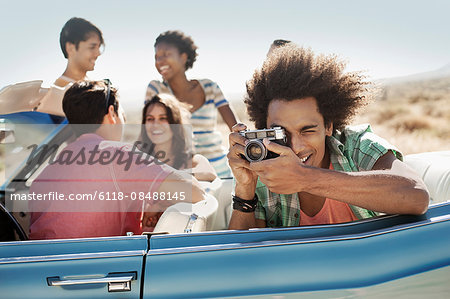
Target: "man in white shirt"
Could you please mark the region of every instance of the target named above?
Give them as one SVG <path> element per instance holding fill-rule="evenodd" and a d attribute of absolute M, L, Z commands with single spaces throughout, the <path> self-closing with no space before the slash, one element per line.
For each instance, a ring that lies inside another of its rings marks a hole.
<path fill-rule="evenodd" d="M 55 122 L 60 122 L 63 118 L 57 116 L 65 116 L 62 107 L 62 99 L 66 90 L 71 86 L 73 82 L 86 79 L 86 72 L 94 70 L 96 60 L 102 53 L 102 49 L 104 42 L 101 30 L 90 22 L 82 18 L 74 17 L 67 21 L 60 33 L 60 46 L 65 58 L 67 59 L 67 65 L 65 70 L 61 76 L 56 80 L 47 93 L 40 102 L 37 111 L 58 115 L 54 118 Z"/>

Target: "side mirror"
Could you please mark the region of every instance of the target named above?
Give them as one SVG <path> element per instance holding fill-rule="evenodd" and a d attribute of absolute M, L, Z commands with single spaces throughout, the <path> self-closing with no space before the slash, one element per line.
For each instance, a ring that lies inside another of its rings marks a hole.
<path fill-rule="evenodd" d="M 14 125 L 10 123 L 8 123 L 6 119 L 0 119 L 0 144 L 10 144 L 15 142 L 15 136 L 14 129 Z"/>

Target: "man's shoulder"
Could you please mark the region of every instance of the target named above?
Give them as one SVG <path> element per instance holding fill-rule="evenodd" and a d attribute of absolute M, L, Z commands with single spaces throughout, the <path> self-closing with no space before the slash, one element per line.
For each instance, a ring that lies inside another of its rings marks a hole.
<path fill-rule="evenodd" d="M 92 147 L 101 143 L 104 139 L 100 136 L 94 133 L 87 133 L 81 135 L 75 140 L 73 142 L 69 143 L 66 149 L 78 148 L 81 147 L 85 148 Z"/>
<path fill-rule="evenodd" d="M 336 138 L 342 141 L 353 140 L 357 140 L 361 139 L 363 135 L 367 132 L 373 133 L 372 129 L 370 125 L 370 124 L 365 123 L 367 124 L 349 125 L 344 127 L 342 131 L 337 131 L 334 135 Z"/>
<path fill-rule="evenodd" d="M 362 124 L 360 125 L 356 125 L 348 126 L 343 130 L 343 134 L 344 138 L 346 144 L 351 143 L 351 146 L 355 146 L 359 148 L 365 147 L 372 148 L 375 146 L 379 148 L 383 148 L 389 150 L 394 150 L 398 152 L 398 149 L 384 138 L 374 133 L 370 124 Z"/>
<path fill-rule="evenodd" d="M 352 161 L 359 170 L 370 170 L 378 159 L 389 151 L 392 151 L 398 159 L 402 160 L 402 154 L 396 147 L 383 138 L 375 134 L 369 124 L 347 126 L 340 132 L 336 132 L 330 140 L 331 142 L 331 147 L 337 155 L 343 155 Z"/>
<path fill-rule="evenodd" d="M 103 141 L 99 142 L 99 150 L 117 150 L 125 152 L 130 152 L 134 149 L 132 148 L 136 149 L 136 147 L 129 143 L 119 141 L 107 140 L 101 140 Z"/>
<path fill-rule="evenodd" d="M 133 144 L 125 142 L 105 139 L 99 135 L 92 133 L 87 133 L 80 136 L 73 142 L 68 145 L 68 148 L 75 147 L 81 147 L 85 146 L 86 148 L 98 146 L 97 150 L 111 150 L 132 151 L 135 147 Z"/>
<path fill-rule="evenodd" d="M 392 147 L 392 145 L 382 138 L 374 133 L 370 124 L 360 124 L 358 125 L 350 125 L 343 127 L 342 131 L 338 131 L 333 134 L 333 138 L 335 143 L 342 144 L 344 150 L 350 151 L 356 148 L 360 148 L 364 144 L 379 143 L 387 147 Z"/>
<path fill-rule="evenodd" d="M 52 85 L 52 87 L 55 87 L 60 89 L 67 90 L 71 85 L 72 87 L 73 83 L 72 81 L 68 81 L 63 78 L 60 77 L 55 80 L 55 81 Z"/>
<path fill-rule="evenodd" d="M 133 151 L 137 149 L 133 144 L 117 141 L 107 140 L 96 134 L 92 133 L 88 133 L 80 136 L 74 141 L 68 145 L 63 150 L 59 155 L 70 152 L 71 156 L 75 157 L 82 156 L 87 160 L 96 160 L 99 156 L 105 157 L 101 152 L 111 152 L 105 156 L 110 157 L 117 152 L 125 154 Z M 114 161 L 113 159 L 110 161 Z"/>

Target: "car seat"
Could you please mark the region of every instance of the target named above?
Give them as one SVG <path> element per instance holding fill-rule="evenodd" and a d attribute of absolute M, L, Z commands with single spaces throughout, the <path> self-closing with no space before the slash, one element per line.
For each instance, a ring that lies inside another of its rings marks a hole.
<path fill-rule="evenodd" d="M 443 202 L 450 201 L 450 151 L 441 151 L 437 152 L 428 152 L 416 154 L 413 154 L 405 156 L 404 160 L 406 164 L 416 171 L 425 183 L 429 191 L 430 197 L 430 204 L 433 204 Z"/>
<path fill-rule="evenodd" d="M 173 205 L 166 209 L 166 210 L 161 216 L 153 231 L 155 233 L 167 232 L 171 234 L 176 233 L 186 233 L 206 231 L 211 229 L 214 222 L 214 218 L 218 207 L 218 203 L 215 197 L 210 194 L 206 194 L 206 198 L 203 200 L 194 204 L 181 202 Z"/>

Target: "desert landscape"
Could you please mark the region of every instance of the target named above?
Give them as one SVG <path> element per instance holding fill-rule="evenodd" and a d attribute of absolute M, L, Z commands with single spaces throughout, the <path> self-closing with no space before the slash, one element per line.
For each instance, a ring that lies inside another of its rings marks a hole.
<path fill-rule="evenodd" d="M 450 150 L 450 64 L 436 71 L 398 78 L 379 80 L 375 82 L 375 95 L 373 100 L 365 106 L 353 120 L 352 124 L 370 123 L 374 132 L 386 139 L 399 148 L 404 155 L 425 152 Z M 248 118 L 242 95 L 240 99 L 234 98 L 230 99 L 231 104 L 240 121 L 252 125 Z M 224 137 L 224 144 L 228 146 L 227 136 L 229 131 L 226 125 L 220 120 L 218 125 Z"/>
<path fill-rule="evenodd" d="M 371 102 L 367 104 L 353 120 L 352 124 L 370 123 L 374 132 L 383 137 L 399 148 L 404 155 L 425 152 L 450 150 L 450 64 L 436 71 L 403 77 L 379 80 L 374 83 L 375 95 Z M 134 140 L 138 136 L 141 113 L 140 109 L 132 111 L 127 111 L 127 123 L 137 125 L 127 126 L 125 140 Z M 247 115 L 245 105 L 243 101 L 244 95 L 236 95 L 228 98 L 235 113 L 241 122 L 248 124 L 250 128 L 254 128 Z M 228 139 L 229 129 L 218 115 L 218 128 L 222 133 L 224 146 L 228 148 Z M 3 181 L 5 177 L 5 145 L 0 145 L 0 177 Z M 9 171 L 13 169 L 8 166 Z"/>

